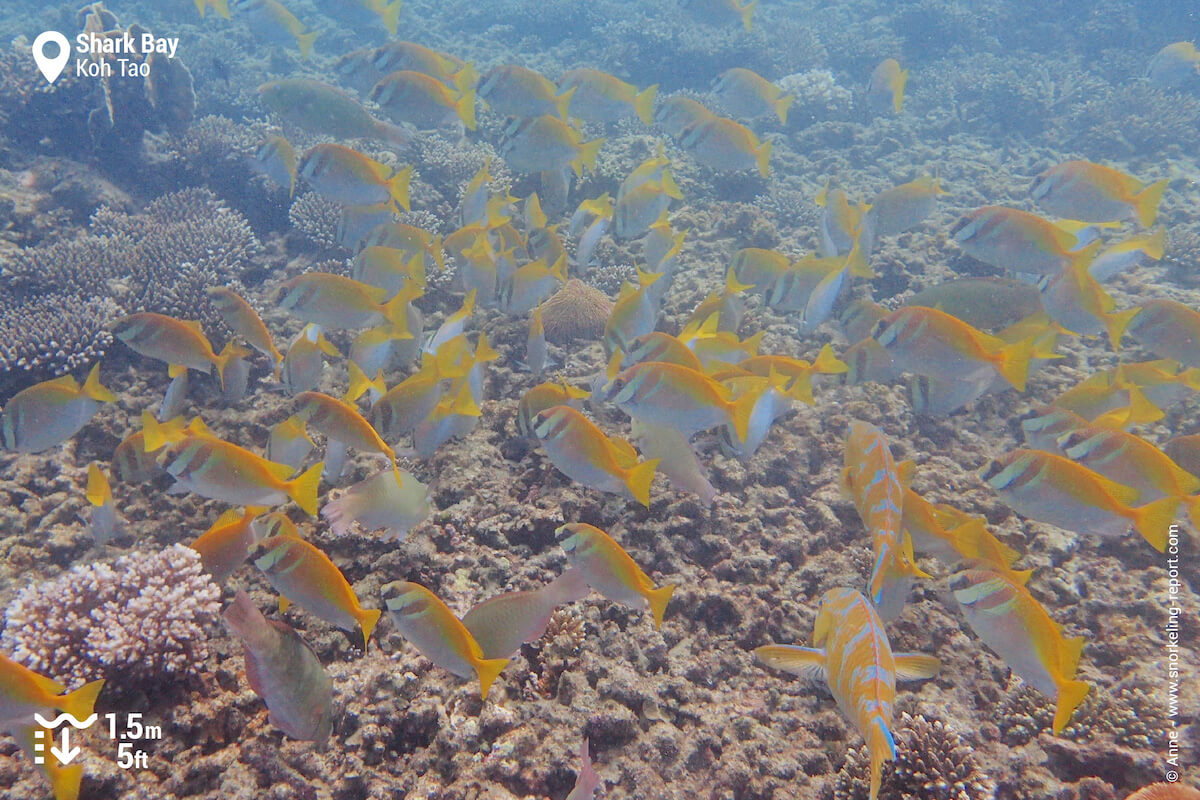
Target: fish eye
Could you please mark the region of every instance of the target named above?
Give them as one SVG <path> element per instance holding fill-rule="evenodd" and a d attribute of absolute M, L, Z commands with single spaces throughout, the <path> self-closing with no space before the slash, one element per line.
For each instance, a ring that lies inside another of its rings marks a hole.
<path fill-rule="evenodd" d="M 974 217 L 968 214 L 960 218 L 952 227 L 949 232 L 949 234 L 952 238 L 956 237 L 960 232 L 974 221 Z"/>
<path fill-rule="evenodd" d="M 981 474 L 981 478 L 986 482 L 989 482 L 1004 470 L 1007 466 L 997 459 L 992 459 Z"/>
<path fill-rule="evenodd" d="M 890 325 L 887 319 L 881 319 L 873 326 L 870 337 L 879 340 Z"/>

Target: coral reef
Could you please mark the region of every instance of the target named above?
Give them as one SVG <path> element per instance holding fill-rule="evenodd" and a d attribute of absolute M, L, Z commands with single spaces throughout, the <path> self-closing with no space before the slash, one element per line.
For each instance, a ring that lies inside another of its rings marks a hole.
<path fill-rule="evenodd" d="M 337 235 L 341 218 L 341 206 L 322 197 L 316 193 L 310 191 L 299 195 L 292 203 L 288 212 L 289 221 L 294 228 L 318 246 L 327 250 L 340 248 Z"/>
<path fill-rule="evenodd" d="M 114 689 L 144 681 L 148 687 L 183 680 L 199 671 L 207 657 L 209 629 L 218 617 L 220 592 L 203 569 L 197 552 L 178 544 L 157 553 L 125 556 L 114 562 L 78 566 L 55 580 L 28 585 L 6 609 L 4 630 L 0 637 L 0 646 L 20 663 L 72 686 L 98 678 L 121 679 Z"/>
<path fill-rule="evenodd" d="M 53 293 L 21 299 L 0 297 L 0 396 L 5 395 L 8 384 L 17 385 L 33 382 L 40 378 L 56 376 L 88 367 L 103 357 L 114 339 L 105 326 L 120 313 L 112 298 Z"/>
<path fill-rule="evenodd" d="M 578 279 L 571 279 L 541 305 L 546 340 L 558 344 L 563 344 L 577 339 L 598 340 L 602 334 L 613 304 L 605 294 Z"/>

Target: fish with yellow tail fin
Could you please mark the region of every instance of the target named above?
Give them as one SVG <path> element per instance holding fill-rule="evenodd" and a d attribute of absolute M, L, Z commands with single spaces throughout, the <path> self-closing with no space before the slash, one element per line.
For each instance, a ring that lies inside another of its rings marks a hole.
<path fill-rule="evenodd" d="M 951 564 L 963 561 L 978 561 L 996 565 L 997 569 L 1008 569 L 1019 556 L 1018 552 L 999 541 L 988 529 L 984 518 L 971 516 L 947 505 L 931 503 L 908 486 L 903 493 L 902 528 L 911 536 L 914 550 Z"/>
<path fill-rule="evenodd" d="M 320 381 L 324 366 L 325 357 L 340 355 L 339 351 L 325 337 L 320 327 L 314 324 L 307 324 L 297 335 L 289 346 L 281 366 L 281 380 L 288 394 L 293 395 L 316 388 Z"/>
<path fill-rule="evenodd" d="M 475 309 L 476 292 L 473 290 L 468 292 L 461 307 L 455 312 L 447 316 L 439 328 L 422 349 L 423 353 L 435 355 L 443 345 L 460 335 L 473 314 Z"/>
<path fill-rule="evenodd" d="M 773 372 L 787 379 L 783 389 L 790 397 L 810 405 L 815 403 L 813 392 L 813 376 L 818 375 L 844 374 L 848 369 L 848 365 L 835 356 L 831 345 L 825 344 L 813 362 L 776 355 L 763 355 L 751 357 L 738 362 L 738 368 L 761 377 L 768 377 Z"/>
<path fill-rule="evenodd" d="M 1147 77 L 1154 87 L 1162 89 L 1183 89 L 1200 85 L 1200 53 L 1193 42 L 1181 41 L 1165 45 L 1150 60 L 1147 71 Z"/>
<path fill-rule="evenodd" d="M 1020 422 L 1025 442 L 1029 448 L 1061 453 L 1060 442 L 1073 432 L 1090 427 L 1089 421 L 1072 411 L 1052 405 L 1036 407 Z"/>
<path fill-rule="evenodd" d="M 646 362 L 623 370 L 605 387 L 604 396 L 631 416 L 652 424 L 667 425 L 687 436 L 719 425 L 730 424 L 739 439 L 746 440 L 752 414 L 760 396 L 767 390 L 765 386 L 734 399 L 728 389 L 703 373 L 673 364 L 658 362 Z"/>
<path fill-rule="evenodd" d="M 1157 217 L 1158 207 L 1169 182 L 1165 179 L 1148 184 L 1110 167 L 1086 161 L 1068 161 L 1049 168 L 1036 177 L 1031 188 L 1031 196 L 1038 205 L 1054 216 L 1087 222 L 1107 222 L 1135 218 L 1146 228 L 1152 227 Z"/>
<path fill-rule="evenodd" d="M 270 722 L 290 737 L 303 741 L 326 742 L 336 721 L 331 680 L 313 650 L 292 627 L 279 621 L 266 619 L 244 591 L 239 590 L 233 602 L 222 614 L 225 623 L 243 644 L 247 678 L 254 692 L 262 698 L 268 709 Z"/>
<path fill-rule="evenodd" d="M 889 57 L 876 66 L 870 76 L 866 92 L 868 102 L 877 112 L 890 110 L 897 114 L 901 112 L 909 73 L 909 69 L 902 69 L 898 61 Z"/>
<path fill-rule="evenodd" d="M 96 700 L 104 685 L 105 680 L 96 680 L 68 693 L 62 685 L 50 678 L 43 676 L 0 654 L 0 720 L 4 720 L 6 729 L 14 733 L 23 747 L 32 754 L 38 744 L 37 753 L 47 740 L 53 741 L 53 735 L 47 737 L 34 718 L 36 713 L 53 719 L 55 709 L 63 711 L 82 723 L 92 717 Z M 57 760 L 45 759 L 48 763 L 42 768 L 51 782 L 56 800 L 75 800 L 78 796 L 83 766 L 57 766 Z M 36 738 L 34 732 L 39 728 L 44 735 Z"/>
<path fill-rule="evenodd" d="M 233 359 L 246 355 L 248 351 L 228 345 L 217 355 L 198 322 L 181 320 L 152 312 L 140 312 L 117 321 L 114 331 L 115 335 L 135 352 L 146 357 L 165 362 L 169 365 L 169 375 L 173 378 L 190 368 L 210 375 L 215 366 L 218 376 L 223 374 L 225 365 Z"/>
<path fill-rule="evenodd" d="M 442 237 L 415 226 L 390 221 L 372 227 L 362 239 L 363 248 L 377 247 L 390 248 L 402 251 L 406 256 L 419 254 L 423 255 L 423 267 L 428 270 L 435 263 L 439 270 L 445 270 Z M 424 272 L 418 275 L 413 269 L 405 269 L 413 280 L 424 286 Z"/>
<path fill-rule="evenodd" d="M 659 310 L 659 298 L 653 290 L 653 284 L 660 279 L 661 274 L 647 274 L 638 270 L 638 285 L 627 281 L 623 284 L 605 326 L 602 339 L 606 352 L 610 354 L 627 349 L 630 342 L 653 331 L 656 324 Z"/>
<path fill-rule="evenodd" d="M 386 290 L 340 275 L 321 272 L 307 272 L 283 283 L 280 304 L 288 313 L 305 322 L 331 329 L 363 329 L 387 322 L 402 331 L 401 338 L 406 338 L 407 324 L 406 311 L 412 295 L 408 292 L 401 292 L 390 298 Z"/>
<path fill-rule="evenodd" d="M 291 498 L 309 515 L 317 512 L 317 493 L 323 464 L 319 463 L 296 478 L 290 478 L 294 470 L 288 465 L 271 462 L 246 449 L 208 434 L 187 433 L 180 441 L 167 444 L 159 457 L 159 464 L 177 480 L 168 493 L 193 492 L 202 496 L 236 505 L 263 506 L 277 506 Z M 147 446 L 151 444 L 147 433 Z"/>
<path fill-rule="evenodd" d="M 580 131 L 557 117 L 548 114 L 534 117 L 515 118 L 506 126 L 499 150 L 509 167 L 515 171 L 526 173 L 561 173 L 569 167 L 577 177 L 582 176 L 585 170 L 595 170 L 597 156 L 605 140 L 599 139 L 584 141 Z"/>
<path fill-rule="evenodd" d="M 677 95 L 666 99 L 654 113 L 654 122 L 671 136 L 677 138 L 687 129 L 700 121 L 715 119 L 717 115 L 701 103 L 690 97 Z"/>
<path fill-rule="evenodd" d="M 607 437 L 599 428 L 580 412 L 568 405 L 556 405 L 537 413 L 533 418 L 532 430 L 545 449 L 552 464 L 572 480 L 597 490 L 629 496 L 648 507 L 651 484 L 658 461 L 654 459 L 638 463 L 638 452 L 625 440 Z"/>
<path fill-rule="evenodd" d="M 469 378 L 465 376 L 457 379 L 445 392 L 428 417 L 420 422 L 413 431 L 413 447 L 419 457 L 428 458 L 444 443 L 454 438 L 467 435 L 477 426 L 482 413 L 476 400 Z"/>
<path fill-rule="evenodd" d="M 331 532 L 336 536 L 347 535 L 356 521 L 364 530 L 383 530 L 385 535 L 394 537 L 398 541 L 403 540 L 411 529 L 429 516 L 432 510 L 428 487 L 407 471 L 386 469 L 352 486 L 337 498 L 325 503 L 320 515 L 329 522 Z"/>
<path fill-rule="evenodd" d="M 78 433 L 94 416 L 104 403 L 116 403 L 117 397 L 101 384 L 99 376 L 100 363 L 92 367 L 82 386 L 69 375 L 36 384 L 20 391 L 5 405 L 0 430 L 5 448 L 17 452 L 38 453 L 55 447 Z"/>
<path fill-rule="evenodd" d="M 536 590 L 507 592 L 479 603 L 462 617 L 462 622 L 477 641 L 485 658 L 509 658 L 526 642 L 534 642 L 543 635 L 556 608 L 586 597 L 590 590 L 581 572 L 574 568 L 569 568 L 548 584 Z"/>
<path fill-rule="evenodd" d="M 827 181 L 813 201 L 822 209 L 819 252 L 825 257 L 833 257 L 851 250 L 860 237 L 864 218 L 870 207 L 867 203 L 852 203 L 845 191 Z"/>
<path fill-rule="evenodd" d="M 769 141 L 763 142 L 748 128 L 734 120 L 722 117 L 698 120 L 680 133 L 678 140 L 680 146 L 699 162 L 715 170 L 726 171 L 757 170 L 763 179 L 769 176 L 769 161 L 773 144 Z"/>
<path fill-rule="evenodd" d="M 983 470 L 982 477 L 1013 510 L 1025 517 L 1081 534 L 1115 537 L 1125 534 L 1132 525 L 1160 553 L 1166 547 L 1168 531 L 1180 503 L 1178 498 L 1166 497 L 1136 507 L 1140 494 L 1137 489 L 1117 483 L 1065 457 L 1044 451 L 1017 449 L 994 461 Z"/>
<path fill-rule="evenodd" d="M 585 390 L 574 387 L 564 382 L 546 382 L 533 387 L 523 394 L 518 404 L 517 423 L 519 433 L 525 437 L 534 437 L 533 425 L 535 416 L 542 411 L 560 405 L 578 406 L 580 401 L 587 398 L 590 394 Z"/>
<path fill-rule="evenodd" d="M 1093 335 L 1107 329 L 1110 345 L 1114 351 L 1118 351 L 1126 329 L 1133 318 L 1139 314 L 1140 309 L 1136 308 L 1116 311 L 1116 302 L 1103 288 L 1095 277 L 1091 275 L 1088 264 L 1080 261 L 1069 262 L 1056 276 L 1044 276 L 1039 279 L 1038 286 L 1043 307 L 1053 321 L 1067 330 L 1080 335 Z"/>
<path fill-rule="evenodd" d="M 411 432 L 433 412 L 443 396 L 446 380 L 438 372 L 431 359 L 420 370 L 394 386 L 374 402 L 367 414 L 367 419 L 386 441 L 394 442 Z"/>
<path fill-rule="evenodd" d="M 664 272 L 669 280 L 674 274 L 677 260 L 688 232 L 685 230 L 675 231 L 665 213 L 651 225 L 649 230 L 643 238 L 643 253 L 649 272 Z"/>
<path fill-rule="evenodd" d="M 105 543 L 120 535 L 124 531 L 125 523 L 116 510 L 111 489 L 107 479 L 97 463 L 92 462 L 88 468 L 86 495 L 90 507 L 89 530 L 98 543 Z"/>
<path fill-rule="evenodd" d="M 752 31 L 753 14 L 759 0 L 748 0 L 742 4 L 735 0 L 683 0 L 682 5 L 691 15 L 700 20 L 715 25 L 725 24 L 733 20 L 740 20 L 747 32 Z"/>
<path fill-rule="evenodd" d="M 863 218 L 862 231 L 863 239 L 862 248 L 869 256 L 874 250 L 875 241 L 882 236 L 895 236 L 918 226 L 935 212 L 937 196 L 945 193 L 938 179 L 926 175 L 912 181 L 885 190 L 876 195 Z"/>
<path fill-rule="evenodd" d="M 610 359 L 606 374 L 609 379 L 613 378 L 624 368 L 646 362 L 665 362 L 679 365 L 704 373 L 704 366 L 693 350 L 679 338 L 659 331 L 654 331 L 629 341 L 625 354 L 615 351 Z M 704 336 L 716 331 L 716 320 L 715 315 L 701 331 Z"/>
<path fill-rule="evenodd" d="M 153 479 L 161 470 L 152 452 L 146 448 L 144 431 L 137 431 L 124 439 L 117 447 L 113 454 L 110 470 L 113 479 L 126 483 L 142 483 Z M 181 416 L 159 424 L 150 411 L 143 411 L 142 418 L 143 428 L 148 424 L 160 431 L 161 440 L 160 446 L 168 441 L 183 438 L 186 420 Z"/>
<path fill-rule="evenodd" d="M 526 343 L 526 364 L 535 376 L 541 376 L 546 366 L 548 358 L 548 353 L 541 308 L 537 306 L 531 312 Z"/>
<path fill-rule="evenodd" d="M 406 70 L 420 72 L 435 78 L 461 91 L 475 86 L 478 76 L 473 65 L 458 58 L 410 41 L 392 41 L 374 51 L 373 68 L 381 78 L 395 71 Z"/>
<path fill-rule="evenodd" d="M 579 570 L 587 584 L 610 600 L 640 608 L 649 608 L 652 614 L 656 630 L 661 628 L 669 601 L 676 587 L 673 583 L 658 587 L 620 545 L 603 530 L 585 523 L 568 523 L 558 528 L 555 533 L 556 540 L 563 549 L 571 566 Z"/>
<path fill-rule="evenodd" d="M 299 421 L 321 432 L 326 438 L 326 463 L 335 465 L 342 458 L 345 447 L 352 447 L 361 452 L 383 454 L 387 459 L 389 464 L 395 471 L 395 453 L 353 404 L 319 392 L 303 392 L 295 397 L 300 407 L 294 416 Z M 336 478 L 341 469 L 331 469 L 332 477 Z M 399 480 L 399 471 L 394 476 Z"/>
<path fill-rule="evenodd" d="M 1052 276 L 1057 274 L 1065 265 L 1074 260 L 1089 262 L 1102 245 L 1097 241 L 1082 249 L 1078 249 L 1079 241 L 1077 235 L 1040 216 L 1014 208 L 995 206 L 985 206 L 966 213 L 951 229 L 951 237 L 970 256 L 985 263 L 1011 271 Z"/>
<path fill-rule="evenodd" d="M 1129 324 L 1129 334 L 1141 345 L 1161 358 L 1173 359 L 1189 367 L 1200 367 L 1200 311 L 1169 298 L 1157 298 L 1148 301 L 1139 307 L 1140 311 Z"/>
<path fill-rule="evenodd" d="M 349 147 L 332 143 L 322 143 L 311 148 L 304 154 L 299 166 L 300 174 L 318 194 L 329 200 L 346 205 L 365 206 L 379 204 L 390 204 L 397 210 L 409 211 L 409 189 L 412 173 L 411 164 L 399 170 L 376 161 Z"/>
<path fill-rule="evenodd" d="M 426 286 L 426 255 L 424 251 L 410 252 L 400 248 L 371 245 L 364 248 L 357 253 L 352 263 L 351 274 L 353 279 L 385 290 L 391 295 L 406 289 L 409 293 L 411 301 L 420 296 L 417 292 Z M 407 288 L 407 284 L 412 284 L 412 288 Z"/>
<path fill-rule="evenodd" d="M 478 643 L 469 631 L 442 600 L 427 588 L 417 583 L 397 581 L 381 586 L 381 596 L 391 619 L 403 637 L 407 639 L 425 656 L 437 665 L 461 678 L 478 677 L 482 699 L 486 700 L 492 684 L 508 663 L 508 658 L 485 658 Z"/>
<path fill-rule="evenodd" d="M 411 139 L 411 134 L 402 128 L 376 118 L 354 97 L 338 88 L 310 78 L 285 78 L 263 84 L 257 88 L 262 104 L 286 122 L 296 127 L 319 136 L 346 139 L 368 138 L 386 142 L 394 146 L 406 146 Z"/>
<path fill-rule="evenodd" d="M 258 539 L 252 523 L 267 509 L 263 507 L 246 507 L 242 512 L 232 509 L 223 514 L 189 546 L 199 554 L 203 567 L 218 585 L 224 585 L 228 579 L 247 559 L 251 548 Z"/>
<path fill-rule="evenodd" d="M 455 120 L 468 130 L 476 130 L 475 91 L 470 88 L 460 92 L 449 87 L 437 79 L 420 72 L 405 70 L 389 73 L 373 89 L 370 98 L 380 106 L 394 122 L 411 124 L 419 129 L 433 129 Z"/>
<path fill-rule="evenodd" d="M 855 589 L 835 588 L 823 593 L 815 622 L 811 647 L 787 645 L 767 645 L 755 649 L 755 656 L 766 665 L 800 676 L 825 679 L 842 713 L 864 737 L 870 757 L 870 800 L 876 800 L 879 792 L 883 763 L 895 759 L 895 746 L 890 729 L 897 681 L 922 680 L 933 677 L 942 666 L 936 657 L 915 653 L 893 653 L 882 621 L 869 601 Z"/>
<path fill-rule="evenodd" d="M 205 17 L 207 9 L 211 6 L 218 15 L 227 20 L 231 18 L 230 10 L 228 4 L 228 0 L 194 0 L 196 6 L 201 18 Z"/>
<path fill-rule="evenodd" d="M 1159 228 L 1148 234 L 1134 237 L 1114 244 L 1102 250 L 1092 261 L 1088 268 L 1091 275 L 1098 280 L 1104 282 L 1117 275 L 1140 266 L 1143 262 L 1162 260 L 1167 237 L 1165 228 Z"/>
<path fill-rule="evenodd" d="M 732 68 L 720 74 L 713 85 L 713 93 L 720 101 L 725 110 L 738 117 L 750 119 L 768 115 L 775 115 L 781 124 L 786 124 L 788 110 L 796 97 L 786 93 L 779 87 L 752 70 L 741 68 Z"/>
<path fill-rule="evenodd" d="M 396 37 L 398 29 L 399 16 L 403 6 L 403 0 L 394 0 L 390 2 L 383 0 L 358 0 L 359 4 L 372 13 L 378 16 L 385 29 L 390 37 Z"/>
<path fill-rule="evenodd" d="M 923 307 L 903 307 L 886 316 L 877 326 L 875 338 L 888 354 L 895 369 L 950 382 L 975 383 L 998 374 L 1019 391 L 1024 391 L 1036 340 L 1032 338 L 1011 345 L 939 310 Z"/>
<path fill-rule="evenodd" d="M 227 325 L 253 348 L 272 359 L 276 377 L 278 379 L 280 366 L 284 357 L 275 345 L 268 329 L 256 310 L 243 297 L 227 287 L 217 286 L 206 290 L 213 304 Z"/>
<path fill-rule="evenodd" d="M 593 123 L 614 123 L 635 113 L 646 126 L 652 124 L 653 104 L 658 88 L 657 84 L 642 90 L 605 72 L 590 68 L 579 68 L 565 72 L 559 80 L 558 89 L 564 93 L 570 92 L 569 115 Z"/>
<path fill-rule="evenodd" d="M 1003 572 L 982 568 L 969 568 L 950 577 L 950 588 L 975 634 L 1028 684 L 1056 702 L 1053 731 L 1056 736 L 1063 731 L 1076 708 L 1090 691 L 1089 683 L 1074 679 L 1085 641 L 1083 637 L 1065 638 L 1062 627 L 1053 620 L 1042 605 L 1017 578 Z"/>
<path fill-rule="evenodd" d="M 553 82 L 536 71 L 519 65 L 503 64 L 492 68 L 480 79 L 477 96 L 499 115 L 521 118 L 533 118 L 546 114 L 566 121 L 573 93 L 570 89 L 561 92 Z"/>
<path fill-rule="evenodd" d="M 267 538 L 254 545 L 249 556 L 280 595 L 280 610 L 284 611 L 293 602 L 337 628 L 350 632 L 361 630 L 365 647 L 383 611 L 377 609 L 364 609 L 343 574 L 322 550 L 305 540 L 291 536 L 282 535 Z"/>
<path fill-rule="evenodd" d="M 257 38 L 268 42 L 280 44 L 290 43 L 294 40 L 302 58 L 307 58 L 318 35 L 318 31 L 306 31 L 306 27 L 287 7 L 277 0 L 235 0 L 235 8 L 239 18 L 246 21 Z"/>
<path fill-rule="evenodd" d="M 284 136 L 275 135 L 269 137 L 256 152 L 251 164 L 254 169 L 267 177 L 278 186 L 289 189 L 289 196 L 294 196 L 297 172 L 295 150 Z"/>
<path fill-rule="evenodd" d="M 595 247 L 613 219 L 615 210 L 614 201 L 607 192 L 600 196 L 583 200 L 572 215 L 568 227 L 569 232 L 577 238 L 575 264 L 582 269 L 590 263 Z"/>
<path fill-rule="evenodd" d="M 532 310 L 567 281 L 567 258 L 561 254 L 557 262 L 551 264 L 543 259 L 532 261 L 518 268 L 501 288 L 499 295 L 500 308 L 510 315 L 520 315 Z"/>
<path fill-rule="evenodd" d="M 911 536 L 902 528 L 903 506 L 907 472 L 911 471 L 911 461 L 899 466 L 893 458 L 886 439 L 878 428 L 866 422 L 855 421 L 851 425 L 845 444 L 842 483 L 855 505 L 864 524 L 872 536 L 872 548 L 875 558 L 869 580 L 869 596 L 884 620 L 894 619 L 901 613 L 915 578 L 932 578 L 916 565 Z"/>

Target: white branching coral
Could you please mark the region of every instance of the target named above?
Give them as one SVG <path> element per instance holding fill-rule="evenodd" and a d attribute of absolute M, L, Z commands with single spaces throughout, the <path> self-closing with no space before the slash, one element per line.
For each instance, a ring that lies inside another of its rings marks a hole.
<path fill-rule="evenodd" d="M 73 686 L 98 678 L 120 678 L 123 684 L 138 680 L 169 681 L 182 679 L 197 672 L 207 657 L 207 628 L 216 622 L 220 609 L 220 591 L 205 572 L 196 551 L 178 544 L 155 554 L 122 557 L 115 562 L 78 566 L 53 581 L 32 584 L 21 591 L 7 610 L 0 648 L 27 667 Z"/>

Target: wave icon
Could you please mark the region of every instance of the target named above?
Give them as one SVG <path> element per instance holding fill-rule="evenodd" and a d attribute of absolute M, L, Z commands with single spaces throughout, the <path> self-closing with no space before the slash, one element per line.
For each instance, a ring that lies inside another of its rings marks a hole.
<path fill-rule="evenodd" d="M 75 729 L 84 730 L 91 726 L 97 720 L 98 716 L 95 712 L 82 721 L 70 714 L 63 712 L 51 720 L 48 720 L 39 713 L 35 713 L 34 717 L 37 723 L 43 727 L 52 729 L 56 728 L 65 722 L 70 723 Z"/>

